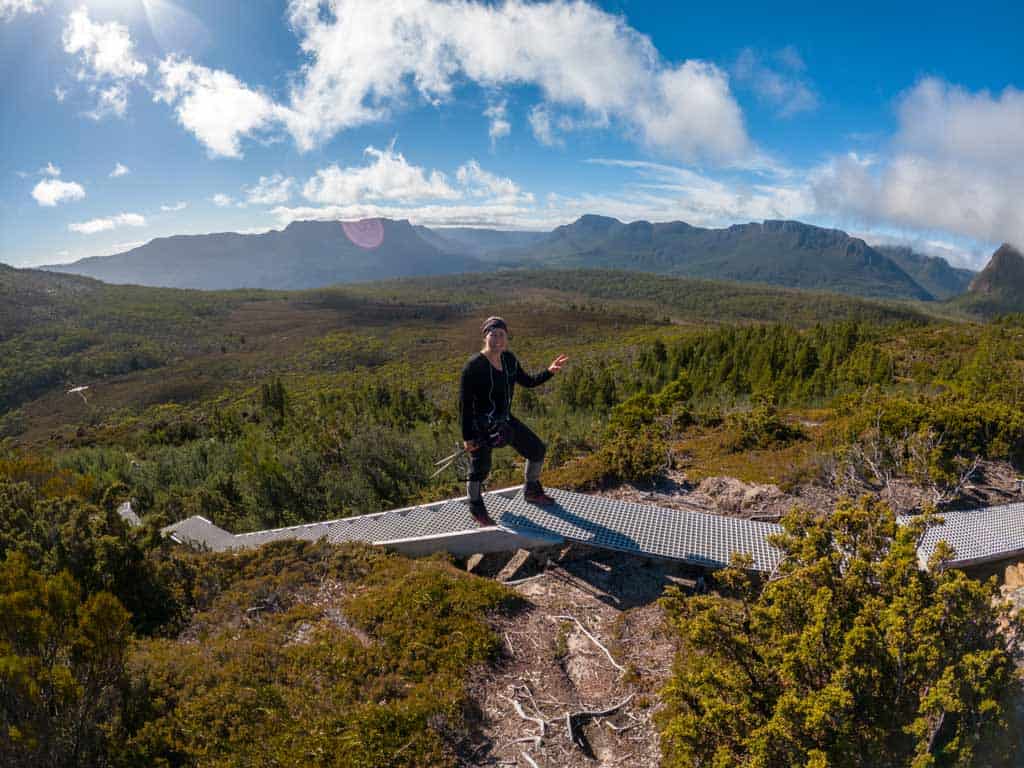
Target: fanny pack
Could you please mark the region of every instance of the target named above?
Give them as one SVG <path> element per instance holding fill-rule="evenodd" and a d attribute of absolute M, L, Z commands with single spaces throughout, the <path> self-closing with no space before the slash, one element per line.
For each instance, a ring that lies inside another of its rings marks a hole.
<path fill-rule="evenodd" d="M 483 436 L 481 441 L 491 448 L 499 448 L 509 443 L 512 435 L 512 426 L 507 418 L 501 419 L 489 419 L 483 420 L 480 424 L 480 434 Z"/>

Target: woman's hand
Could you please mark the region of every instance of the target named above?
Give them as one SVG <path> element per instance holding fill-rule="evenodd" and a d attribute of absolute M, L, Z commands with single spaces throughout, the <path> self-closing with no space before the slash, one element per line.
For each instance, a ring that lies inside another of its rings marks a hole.
<path fill-rule="evenodd" d="M 472 453 L 479 449 L 479 444 L 475 441 L 469 440 L 471 441 L 464 441 L 464 450 L 467 452 Z"/>
<path fill-rule="evenodd" d="M 566 355 L 560 353 L 550 365 L 549 364 L 548 370 L 552 373 L 556 373 L 560 371 L 562 367 L 569 359 Z"/>

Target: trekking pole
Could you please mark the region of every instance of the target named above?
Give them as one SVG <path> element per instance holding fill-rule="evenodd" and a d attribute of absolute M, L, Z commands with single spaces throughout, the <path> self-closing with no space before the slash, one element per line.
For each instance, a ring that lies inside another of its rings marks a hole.
<path fill-rule="evenodd" d="M 435 465 L 440 467 L 431 475 L 429 479 L 432 479 L 453 465 L 464 455 L 468 452 L 463 448 L 459 448 L 456 452 L 447 457 L 436 462 Z"/>

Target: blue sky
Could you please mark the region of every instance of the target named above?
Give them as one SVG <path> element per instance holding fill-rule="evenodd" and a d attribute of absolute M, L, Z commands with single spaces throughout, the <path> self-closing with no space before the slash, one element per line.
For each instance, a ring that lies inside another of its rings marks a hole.
<path fill-rule="evenodd" d="M 266 231 L 298 219 L 390 216 L 435 226 L 459 225 L 548 229 L 587 213 L 714 226 L 774 218 L 793 218 L 846 230 L 875 243 L 902 242 L 978 269 L 1000 241 L 1024 245 L 1024 19 L 1020 3 L 920 4 L 720 3 L 702 6 L 622 0 L 604 3 L 495 3 L 364 0 L 204 3 L 167 0 L 0 0 L 1 151 L 0 262 L 25 267 L 117 252 L 159 236 L 225 231 Z"/>

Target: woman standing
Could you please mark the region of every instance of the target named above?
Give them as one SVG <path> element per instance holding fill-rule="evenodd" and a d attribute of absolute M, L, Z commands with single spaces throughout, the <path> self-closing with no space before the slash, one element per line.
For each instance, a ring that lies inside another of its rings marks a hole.
<path fill-rule="evenodd" d="M 460 381 L 460 411 L 464 447 L 470 455 L 470 472 L 467 484 L 470 510 L 473 517 L 482 526 L 494 525 L 487 512 L 482 496 L 482 484 L 490 473 L 492 449 L 508 444 L 526 459 L 524 497 L 527 502 L 545 505 L 555 503 L 545 492 L 540 482 L 540 477 L 546 446 L 530 429 L 510 413 L 515 383 L 531 388 L 538 386 L 549 380 L 569 359 L 563 354 L 558 355 L 546 370 L 531 376 L 521 368 L 517 359 L 508 349 L 508 326 L 501 317 L 490 317 L 481 325 L 485 347 L 465 364 Z"/>

